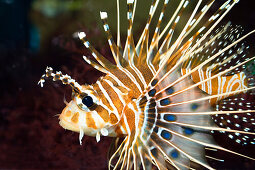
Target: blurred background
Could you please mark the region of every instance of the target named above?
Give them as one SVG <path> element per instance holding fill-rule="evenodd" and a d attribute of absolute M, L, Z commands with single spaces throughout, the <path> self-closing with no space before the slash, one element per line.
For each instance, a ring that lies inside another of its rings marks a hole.
<path fill-rule="evenodd" d="M 0 0 L 0 90 L 0 169 L 107 169 L 107 151 L 111 142 L 111 138 L 103 137 L 99 143 L 92 137 L 85 136 L 82 147 L 79 145 L 78 134 L 65 130 L 59 126 L 57 114 L 61 113 L 64 106 L 64 97 L 70 102 L 71 88 L 63 86 L 59 83 L 46 82 L 44 88 L 40 88 L 37 84 L 46 67 L 50 66 L 71 76 L 81 84 L 95 82 L 102 74 L 83 62 L 82 55 L 89 55 L 75 35 L 79 31 L 85 31 L 94 47 L 113 62 L 100 19 L 99 11 L 108 11 L 109 22 L 113 35 L 116 35 L 116 0 L 13 0 Z M 247 32 L 255 28 L 255 12 L 252 0 L 241 0 L 225 18 L 223 23 L 230 21 L 234 24 L 242 25 Z M 253 161 L 218 151 L 217 158 L 226 159 L 225 163 L 209 160 L 211 165 L 220 169 L 224 166 L 228 169 L 254 169 L 255 165 Z M 135 19 L 134 33 L 136 40 L 142 31 L 147 17 L 150 1 L 138 1 L 138 8 Z M 222 134 L 215 135 L 216 141 L 225 147 L 252 156 L 254 155 L 254 146 L 243 146 L 236 144 Z M 121 2 L 121 15 L 122 21 L 121 34 L 124 38 L 126 34 L 126 7 L 124 2 Z M 255 42 L 254 37 L 246 40 L 250 47 L 254 47 Z M 175 1 L 169 8 L 169 16 L 176 6 Z M 222 5 L 223 0 L 216 1 Z M 123 37 L 121 42 L 126 42 Z"/>

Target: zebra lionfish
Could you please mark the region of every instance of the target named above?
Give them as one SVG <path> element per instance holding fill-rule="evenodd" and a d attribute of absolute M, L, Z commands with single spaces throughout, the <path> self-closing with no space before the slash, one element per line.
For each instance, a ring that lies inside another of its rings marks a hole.
<path fill-rule="evenodd" d="M 78 36 L 91 53 L 95 60 L 83 56 L 85 61 L 96 69 L 106 74 L 95 83 L 91 85 L 81 85 L 69 76 L 63 74 L 59 71 L 54 73 L 52 68 L 48 67 L 38 83 L 42 86 L 46 79 L 51 78 L 55 81 L 59 80 L 64 84 L 71 85 L 73 94 L 72 100 L 66 106 L 59 117 L 61 127 L 79 133 L 80 144 L 84 135 L 95 136 L 98 143 L 101 135 L 114 137 L 115 143 L 109 162 L 109 169 L 141 169 L 151 169 L 153 165 L 160 169 L 187 169 L 192 168 L 192 163 L 205 168 L 213 169 L 206 161 L 205 148 L 220 150 L 251 159 L 255 159 L 222 147 L 214 142 L 211 131 L 217 131 L 247 135 L 255 135 L 251 131 L 243 129 L 238 130 L 217 124 L 212 120 L 212 116 L 236 115 L 247 113 L 253 116 L 254 109 L 241 110 L 219 107 L 222 101 L 235 95 L 250 92 L 255 87 L 248 82 L 254 79 L 246 76 L 244 69 L 247 62 L 252 61 L 255 57 L 248 57 L 244 54 L 248 47 L 242 41 L 255 31 L 242 35 L 242 27 L 234 26 L 229 23 L 215 30 L 222 19 L 239 0 L 227 0 L 221 4 L 217 11 L 205 20 L 207 12 L 212 9 L 215 0 L 204 1 L 198 0 L 178 36 L 175 35 L 177 26 L 183 18 L 183 14 L 189 5 L 190 0 L 180 0 L 176 10 L 169 19 L 164 16 L 169 0 L 164 0 L 160 9 L 160 0 L 152 0 L 147 21 L 139 40 L 135 43 L 132 29 L 134 22 L 137 0 L 127 0 L 127 17 L 128 25 L 126 42 L 123 48 L 120 42 L 120 19 L 119 0 L 117 0 L 117 43 L 115 43 L 108 24 L 106 12 L 100 12 L 100 14 L 111 51 L 116 64 L 112 63 L 102 56 L 88 41 L 84 32 L 79 32 Z M 159 9 L 159 18 L 154 32 L 152 32 L 152 20 L 157 9 Z M 161 29 L 161 24 L 164 19 L 169 22 Z M 233 100 L 233 105 L 238 104 L 240 100 Z"/>

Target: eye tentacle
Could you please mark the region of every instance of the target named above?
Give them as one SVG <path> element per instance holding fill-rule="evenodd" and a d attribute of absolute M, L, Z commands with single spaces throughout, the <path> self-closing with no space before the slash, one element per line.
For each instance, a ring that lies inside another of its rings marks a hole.
<path fill-rule="evenodd" d="M 44 84 L 44 83 L 47 78 L 52 78 L 53 82 L 54 81 L 60 80 L 63 84 L 67 85 L 66 84 L 71 86 L 75 93 L 81 94 L 81 89 L 82 87 L 73 79 L 68 75 L 67 74 L 63 75 L 61 71 L 56 71 L 56 73 L 53 73 L 53 69 L 50 67 L 46 67 L 45 74 L 44 73 L 38 83 L 42 88 Z"/>

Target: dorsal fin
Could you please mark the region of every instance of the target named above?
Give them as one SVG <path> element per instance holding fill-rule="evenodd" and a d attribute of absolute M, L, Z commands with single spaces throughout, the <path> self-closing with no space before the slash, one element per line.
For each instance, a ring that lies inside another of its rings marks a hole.
<path fill-rule="evenodd" d="M 216 35 L 212 34 L 210 39 L 206 42 L 201 51 L 192 56 L 192 57 L 183 63 L 182 68 L 182 75 L 188 74 L 196 67 L 202 63 L 210 59 L 210 62 L 208 62 L 203 66 L 197 70 L 191 73 L 192 80 L 196 83 L 200 83 L 198 87 L 202 90 L 211 95 L 215 95 L 237 90 L 246 89 L 247 87 L 247 79 L 245 73 L 241 71 L 245 68 L 245 64 L 254 59 L 255 58 L 249 58 L 244 55 L 243 52 L 246 48 L 244 44 L 237 44 L 238 40 L 246 37 L 240 38 L 239 26 L 235 27 L 230 27 L 228 23 L 227 25 L 220 30 L 216 30 Z M 228 96 L 224 96 L 211 100 L 211 104 L 215 105 L 216 101 Z M 215 56 L 219 56 L 216 59 Z"/>
<path fill-rule="evenodd" d="M 123 53 L 120 45 L 121 44 L 117 45 L 116 45 L 115 41 L 114 41 L 109 27 L 108 22 L 107 20 L 108 16 L 106 12 L 100 12 L 100 16 L 103 22 L 103 26 L 105 31 L 107 35 L 107 39 L 111 50 L 113 55 L 113 57 L 117 65 L 117 66 L 122 67 L 128 66 L 127 65 L 127 63 L 125 59 L 123 58 L 122 53 Z"/>
<path fill-rule="evenodd" d="M 235 66 L 225 67 L 224 64 L 235 59 L 235 55 L 229 55 L 225 58 L 219 59 L 222 54 L 234 48 L 240 42 L 255 31 L 249 33 L 230 42 L 220 50 L 212 52 L 212 56 L 199 57 L 203 51 L 212 46 L 228 29 L 228 25 L 218 32 L 212 38 L 208 40 L 213 30 L 230 10 L 237 2 L 237 0 L 228 0 L 200 27 L 196 31 L 196 27 L 202 22 L 205 15 L 215 1 L 211 0 L 202 7 L 202 0 L 198 0 L 192 9 L 192 13 L 188 16 L 187 21 L 181 29 L 179 34 L 175 39 L 176 28 L 184 14 L 190 1 L 188 0 L 181 0 L 173 16 L 165 27 L 160 33 L 160 26 L 168 0 L 164 1 L 160 16 L 151 43 L 149 40 L 149 31 L 151 27 L 151 21 L 160 0 L 152 0 L 148 19 L 137 45 L 135 46 L 132 28 L 133 24 L 137 0 L 127 0 L 128 9 L 127 14 L 128 26 L 126 43 L 122 57 L 120 52 L 119 13 L 118 16 L 118 29 L 117 46 L 113 41 L 106 18 L 106 13 L 101 13 L 110 47 L 117 65 L 113 66 L 93 49 L 83 35 L 81 39 L 84 41 L 85 46 L 91 50 L 93 55 L 100 65 L 100 70 L 107 71 L 113 69 L 118 69 L 120 80 L 129 84 L 125 84 L 131 89 L 136 89 L 128 94 L 130 98 L 122 110 L 120 120 L 116 125 L 125 127 L 126 136 L 120 145 L 111 156 L 109 167 L 124 169 L 131 169 L 129 168 L 139 169 L 141 164 L 143 168 L 151 168 L 152 164 L 161 169 L 165 169 L 169 167 L 173 167 L 177 169 L 187 169 L 192 168 L 190 162 L 194 162 L 199 165 L 208 169 L 212 169 L 206 161 L 205 157 L 204 148 L 206 147 L 218 149 L 251 159 L 255 159 L 224 148 L 214 143 L 210 131 L 221 131 L 255 135 L 255 133 L 241 130 L 236 130 L 220 127 L 213 123 L 211 119 L 211 115 L 217 115 L 245 113 L 249 111 L 212 111 L 211 105 L 214 105 L 216 101 L 232 95 L 246 92 L 255 88 L 254 86 L 248 88 L 243 72 L 230 74 L 231 71 L 242 66 L 255 58 L 255 56 L 247 60 L 243 60 Z M 234 81 L 238 81 L 243 86 L 233 87 L 225 90 L 219 91 L 222 86 L 215 87 L 218 82 L 225 80 L 228 82 Z M 240 50 L 235 50 L 233 54 L 237 54 L 246 47 L 242 44 Z M 119 1 L 117 1 L 118 10 L 119 12 Z M 91 64 L 98 67 L 97 63 Z M 126 60 L 127 65 L 123 66 Z M 125 60 L 121 62 L 121 57 Z"/>
<path fill-rule="evenodd" d="M 138 68 L 145 60 L 153 75 L 147 86 L 138 98 L 127 104 L 128 109 L 124 109 L 125 114 L 132 113 L 135 118 L 135 124 L 131 124 L 127 115 L 126 124 L 130 127 L 136 127 L 130 129 L 129 135 L 125 138 L 123 142 L 110 159 L 110 165 L 115 165 L 114 168 L 129 168 L 133 167 L 139 169 L 140 162 L 144 168 L 151 168 L 151 163 L 159 168 L 173 167 L 177 169 L 187 169 L 192 168 L 190 162 L 192 161 L 205 168 L 212 169 L 205 160 L 204 148 L 207 147 L 225 151 L 254 160 L 255 159 L 224 148 L 214 143 L 210 131 L 212 130 L 254 135 L 255 133 L 218 127 L 211 121 L 211 115 L 217 115 L 245 113 L 249 111 L 211 111 L 212 100 L 217 100 L 232 95 L 254 89 L 253 87 L 234 88 L 228 91 L 222 91 L 219 93 L 209 93 L 206 89 L 204 94 L 200 89 L 202 85 L 235 69 L 254 59 L 255 57 L 223 70 L 212 69 L 214 74 L 202 79 L 195 75 L 205 68 L 210 67 L 219 56 L 224 52 L 232 48 L 238 43 L 254 32 L 253 31 L 242 37 L 238 37 L 236 41 L 233 41 L 217 53 L 212 56 L 201 61 L 196 60 L 194 56 L 199 53 L 202 48 L 210 45 L 214 39 L 223 34 L 224 31 L 219 33 L 213 38 L 211 42 L 206 39 L 222 19 L 238 1 L 228 1 L 219 8 L 195 34 L 190 35 L 212 5 L 214 0 L 210 1 L 199 10 L 202 1 L 199 0 L 180 34 L 171 45 L 171 37 L 176 26 L 189 1 L 182 0 L 180 3 L 173 17 L 161 34 L 158 25 L 150 44 L 148 31 L 146 31 L 150 24 L 150 15 L 148 21 L 134 52 L 138 54 L 134 56 L 134 66 Z M 157 51 L 160 39 L 163 37 L 167 30 L 169 31 L 162 43 L 159 51 Z M 240 81 L 242 76 L 241 72 L 234 75 Z M 217 65 L 219 69 L 225 61 Z M 151 13 L 154 14 L 154 8 L 151 7 Z M 165 9 L 164 3 L 162 11 Z M 157 21 L 160 26 L 161 21 Z M 234 56 L 229 56 L 230 60 Z M 187 63 L 192 60 L 192 64 Z M 194 68 L 190 66 L 194 63 Z M 245 80 L 240 82 L 245 84 Z M 136 56 L 139 60 L 135 60 Z"/>
<path fill-rule="evenodd" d="M 101 55 L 89 42 L 86 37 L 86 34 L 84 32 L 80 32 L 78 35 L 79 37 L 82 41 L 85 47 L 90 50 L 93 57 L 99 62 L 101 66 L 108 70 L 114 69 L 117 67 L 108 60 Z"/>

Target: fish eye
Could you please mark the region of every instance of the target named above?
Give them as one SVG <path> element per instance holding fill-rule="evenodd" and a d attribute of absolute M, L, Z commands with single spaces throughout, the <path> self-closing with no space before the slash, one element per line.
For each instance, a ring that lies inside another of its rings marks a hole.
<path fill-rule="evenodd" d="M 82 99 L 82 103 L 88 107 L 94 106 L 93 105 L 94 103 L 92 97 L 90 96 L 86 96 Z"/>

